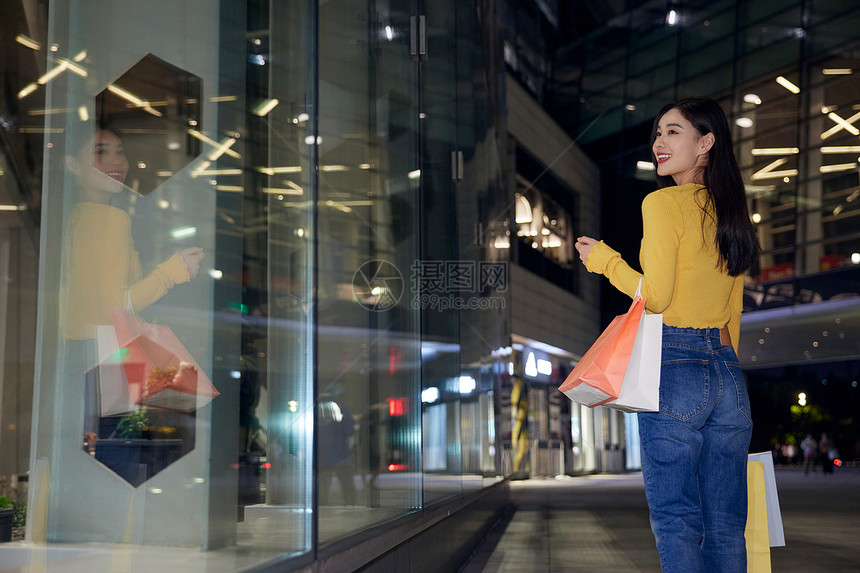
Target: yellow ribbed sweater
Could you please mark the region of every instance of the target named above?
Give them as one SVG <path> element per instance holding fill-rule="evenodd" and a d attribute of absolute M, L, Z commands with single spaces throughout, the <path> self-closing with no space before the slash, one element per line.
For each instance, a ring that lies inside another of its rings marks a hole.
<path fill-rule="evenodd" d="M 715 224 L 713 218 L 704 214 L 701 206 L 706 203 L 706 192 L 703 186 L 692 183 L 657 190 L 648 195 L 642 202 L 643 234 L 640 250 L 641 273 L 631 268 L 618 253 L 602 241 L 595 245 L 586 262 L 588 271 L 605 275 L 616 288 L 630 296 L 634 296 L 640 277 L 644 277 L 642 283 L 642 295 L 646 300 L 646 310 L 655 313 L 663 313 L 663 324 L 680 327 L 704 328 L 728 326 L 733 348 L 738 350 L 743 290 L 743 274 L 733 278 L 720 268 L 715 240 Z"/>
<path fill-rule="evenodd" d="M 132 240 L 130 218 L 126 212 L 110 205 L 88 202 L 77 204 L 71 215 L 69 238 L 66 246 L 64 284 L 60 294 L 60 314 L 61 330 L 66 340 L 96 339 L 98 325 L 112 325 L 111 311 L 115 308 L 125 309 L 130 305 L 134 311 L 140 311 L 164 296 L 172 286 L 191 280 L 186 265 L 180 254 L 175 254 L 155 268 L 148 276 L 144 277 L 139 257 Z"/>

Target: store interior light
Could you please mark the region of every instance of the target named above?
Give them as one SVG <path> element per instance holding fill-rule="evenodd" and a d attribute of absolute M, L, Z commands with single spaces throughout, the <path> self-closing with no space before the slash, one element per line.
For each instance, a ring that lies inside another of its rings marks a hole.
<path fill-rule="evenodd" d="M 860 252 L 854 252 L 856 253 L 852 253 L 851 258 L 852 263 L 855 264 L 860 264 Z"/>
<path fill-rule="evenodd" d="M 669 26 L 673 26 L 677 25 L 679 19 L 677 11 L 673 9 L 670 9 L 666 17 L 666 21 Z"/>
<path fill-rule="evenodd" d="M 800 88 L 783 76 L 779 76 L 775 79 L 777 83 L 789 91 L 795 94 L 800 94 Z"/>
<path fill-rule="evenodd" d="M 761 214 L 757 212 L 752 214 L 752 221 L 757 224 L 761 222 L 762 218 Z"/>
<path fill-rule="evenodd" d="M 655 167 L 653 163 L 649 161 L 637 161 L 636 166 L 637 170 L 648 171 L 654 171 Z"/>
<path fill-rule="evenodd" d="M 743 100 L 747 103 L 751 103 L 759 106 L 762 102 L 761 98 L 756 94 L 752 93 L 744 94 Z"/>
<path fill-rule="evenodd" d="M 828 165 L 818 167 L 821 173 L 830 173 L 835 172 L 846 171 L 854 169 L 857 167 L 857 163 L 846 163 L 842 164 Z"/>
<path fill-rule="evenodd" d="M 735 121 L 736 125 L 743 128 L 747 128 L 752 127 L 754 123 L 752 119 L 748 117 L 742 116 L 744 117 L 738 117 Z"/>
<path fill-rule="evenodd" d="M 821 154 L 832 154 L 855 153 L 860 153 L 860 146 L 830 146 L 826 147 L 821 147 Z"/>
<path fill-rule="evenodd" d="M 788 159 L 780 158 L 755 173 L 751 176 L 751 180 L 755 181 L 758 180 L 785 177 L 796 176 L 798 173 L 797 169 L 793 169 L 776 171 L 775 169 L 786 163 Z"/>
<path fill-rule="evenodd" d="M 853 70 L 849 68 L 822 68 L 822 75 L 849 75 L 853 73 Z"/>
<path fill-rule="evenodd" d="M 264 117 L 276 107 L 279 103 L 278 99 L 273 98 L 262 101 L 254 110 L 253 113 L 260 117 Z"/>
<path fill-rule="evenodd" d="M 794 147 L 792 148 L 756 148 L 751 150 L 751 154 L 754 156 L 765 156 L 784 155 L 799 154 L 799 148 Z"/>
<path fill-rule="evenodd" d="M 821 140 L 826 139 L 844 129 L 853 135 L 860 135 L 860 131 L 852 124 L 860 118 L 860 111 L 847 119 L 845 119 L 833 112 L 831 112 L 826 114 L 828 118 L 835 122 L 837 124 L 821 134 Z"/>

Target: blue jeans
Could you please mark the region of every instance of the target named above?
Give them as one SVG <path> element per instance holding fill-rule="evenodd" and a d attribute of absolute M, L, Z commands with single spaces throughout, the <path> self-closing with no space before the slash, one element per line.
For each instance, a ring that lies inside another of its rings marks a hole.
<path fill-rule="evenodd" d="M 680 328 L 664 325 L 660 389 L 660 413 L 638 413 L 642 455 L 642 468 L 652 527 L 664 573 L 746 573 L 746 550 L 744 534 L 747 515 L 746 464 L 752 429 L 749 398 L 733 347 L 721 345 L 719 329 Z"/>

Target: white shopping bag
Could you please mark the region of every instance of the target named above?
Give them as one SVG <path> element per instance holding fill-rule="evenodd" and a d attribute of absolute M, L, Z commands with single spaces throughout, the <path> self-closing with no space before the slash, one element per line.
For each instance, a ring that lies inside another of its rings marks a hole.
<path fill-rule="evenodd" d="M 762 462 L 764 472 L 765 490 L 769 539 L 771 547 L 782 547 L 786 545 L 780 507 L 778 498 L 772 454 L 769 452 L 752 453 L 748 455 L 748 461 L 758 461 Z"/>
<path fill-rule="evenodd" d="M 97 326 L 98 363 L 87 375 L 97 374 L 98 378 L 99 398 L 99 409 L 101 417 L 122 414 L 139 409 L 132 398 L 117 339 L 115 328 L 111 325 Z"/>
<path fill-rule="evenodd" d="M 662 314 L 642 314 L 637 332 L 632 354 L 617 398 L 604 404 L 608 407 L 626 412 L 659 412 L 659 389 L 662 347 Z M 640 294 L 641 278 L 636 294 Z"/>

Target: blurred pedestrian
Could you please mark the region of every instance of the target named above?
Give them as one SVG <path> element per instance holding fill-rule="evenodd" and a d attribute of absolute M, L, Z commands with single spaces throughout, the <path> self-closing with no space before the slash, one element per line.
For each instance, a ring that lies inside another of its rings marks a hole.
<path fill-rule="evenodd" d="M 833 445 L 826 433 L 822 433 L 821 438 L 819 443 L 820 461 L 822 465 L 822 471 L 825 476 L 833 473 L 833 466 L 831 454 L 833 450 Z"/>
<path fill-rule="evenodd" d="M 810 470 L 814 473 L 816 472 L 815 468 L 816 460 L 818 453 L 818 442 L 812 437 L 811 433 L 807 433 L 806 437 L 801 442 L 800 446 L 804 456 L 804 471 L 805 475 L 809 474 Z"/>

